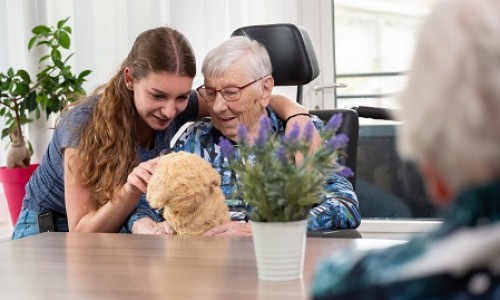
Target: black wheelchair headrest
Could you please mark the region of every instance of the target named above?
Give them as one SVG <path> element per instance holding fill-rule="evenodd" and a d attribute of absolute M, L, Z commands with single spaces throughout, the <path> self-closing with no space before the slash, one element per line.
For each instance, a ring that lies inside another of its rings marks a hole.
<path fill-rule="evenodd" d="M 232 36 L 245 35 L 263 44 L 266 48 L 269 54 L 273 68 L 273 74 L 275 85 L 284 86 L 297 86 L 309 83 L 319 75 L 319 70 L 318 63 L 311 40 L 308 33 L 304 27 L 286 23 L 278 24 L 256 25 L 239 28 L 232 33 Z"/>

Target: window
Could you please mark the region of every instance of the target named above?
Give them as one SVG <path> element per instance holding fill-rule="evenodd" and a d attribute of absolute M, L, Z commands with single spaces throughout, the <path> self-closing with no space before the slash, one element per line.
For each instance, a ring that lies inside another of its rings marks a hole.
<path fill-rule="evenodd" d="M 410 65 L 420 26 L 423 19 L 435 1 L 431 0 L 373 0 L 369 1 L 357 0 L 334 0 L 333 4 L 334 66 L 334 77 L 336 82 L 347 86 L 335 90 L 335 107 L 371 106 L 397 109 L 396 95 L 404 85 Z M 423 220 L 436 219 L 440 213 L 433 207 L 427 196 L 419 174 L 414 166 L 400 160 L 395 147 L 395 137 L 398 123 L 391 121 L 377 121 L 361 118 L 358 146 L 356 191 L 360 201 L 360 209 L 364 219 L 416 219 Z"/>
<path fill-rule="evenodd" d="M 337 89 L 336 100 L 339 107 L 358 105 L 389 107 L 398 107 L 393 98 L 405 83 L 406 73 L 410 66 L 418 31 L 423 19 L 434 1 L 397 0 L 376 0 L 368 1 L 336 0 L 333 5 L 334 15 L 334 34 L 335 78 L 337 82 L 345 83 L 348 87 Z"/>

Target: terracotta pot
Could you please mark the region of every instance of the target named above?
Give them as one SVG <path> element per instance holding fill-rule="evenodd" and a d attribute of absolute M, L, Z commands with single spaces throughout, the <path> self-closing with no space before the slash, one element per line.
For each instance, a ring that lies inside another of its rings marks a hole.
<path fill-rule="evenodd" d="M 4 189 L 4 193 L 7 201 L 11 218 L 12 224 L 15 225 L 21 210 L 22 204 L 25 194 L 25 187 L 29 179 L 35 170 L 38 166 L 38 164 L 33 164 L 26 168 L 14 168 L 0 167 L 0 181 L 2 184 Z"/>

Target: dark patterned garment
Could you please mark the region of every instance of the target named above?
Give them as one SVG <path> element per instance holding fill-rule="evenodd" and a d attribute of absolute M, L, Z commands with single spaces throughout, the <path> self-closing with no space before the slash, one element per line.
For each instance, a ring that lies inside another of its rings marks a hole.
<path fill-rule="evenodd" d="M 318 265 L 312 289 L 313 299 L 405 299 L 500 299 L 500 181 L 489 185 L 473 188 L 461 194 L 447 212 L 440 227 L 428 234 L 414 239 L 407 243 L 384 249 L 365 251 L 350 249 L 336 253 Z"/>
<path fill-rule="evenodd" d="M 174 144 L 174 151 L 185 151 L 199 155 L 211 164 L 221 176 L 221 187 L 224 193 L 233 220 L 241 220 L 248 219 L 247 213 L 251 212 L 252 208 L 244 201 L 240 199 L 233 199 L 232 197 L 236 182 L 236 175 L 228 166 L 228 160 L 224 158 L 218 145 L 219 139 L 223 135 L 213 125 L 209 117 L 190 125 Z M 357 198 L 349 181 L 343 175 L 333 174 L 326 180 L 325 187 L 327 194 L 310 212 L 308 220 L 308 230 L 329 229 L 340 229 L 355 228 L 359 226 L 361 219 Z M 134 222 L 142 217 L 148 216 L 157 221 L 163 221 L 162 217 L 149 207 L 145 200 L 141 199 L 135 212 L 129 220 L 129 229 Z M 267 108 L 272 123 L 272 127 L 276 134 L 284 135 L 284 123 L 279 120 L 271 109 Z M 314 124 L 318 128 L 324 125 L 318 118 L 313 117 Z"/>

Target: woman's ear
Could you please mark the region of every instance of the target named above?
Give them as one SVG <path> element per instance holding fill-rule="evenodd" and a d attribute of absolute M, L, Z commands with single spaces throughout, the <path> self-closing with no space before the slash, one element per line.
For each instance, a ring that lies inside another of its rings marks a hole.
<path fill-rule="evenodd" d="M 422 176 L 428 193 L 434 203 L 439 206 L 447 206 L 451 202 L 452 198 L 452 192 L 448 184 L 444 180 L 441 175 L 437 172 L 431 163 L 426 162 L 421 169 Z"/>
<path fill-rule="evenodd" d="M 133 83 L 134 85 L 132 74 L 130 69 L 128 68 L 130 67 L 125 67 L 125 68 L 123 72 L 124 79 L 127 89 L 132 91 L 133 89 Z"/>
<path fill-rule="evenodd" d="M 263 93 L 261 101 L 262 106 L 265 107 L 269 105 L 269 103 L 272 93 L 272 91 L 274 87 L 274 78 L 271 76 L 267 76 L 263 79 L 263 86 L 262 84 L 263 92 Z"/>

